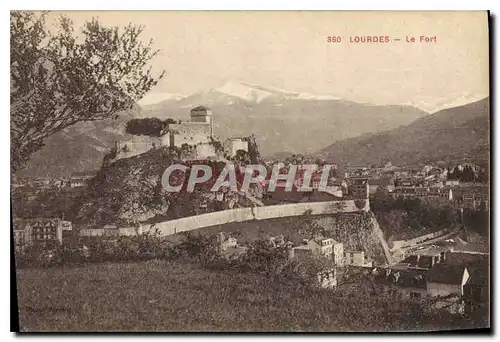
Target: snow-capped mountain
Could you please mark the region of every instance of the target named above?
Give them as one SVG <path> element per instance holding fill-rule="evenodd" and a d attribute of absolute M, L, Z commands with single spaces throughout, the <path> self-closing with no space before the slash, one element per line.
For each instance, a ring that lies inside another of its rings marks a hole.
<path fill-rule="evenodd" d="M 215 91 L 234 97 L 247 101 L 252 101 L 258 103 L 265 99 L 273 96 L 277 92 L 270 91 L 266 89 L 254 87 L 242 83 L 232 82 L 227 82 L 220 87 L 216 88 Z"/>
<path fill-rule="evenodd" d="M 423 96 L 417 97 L 411 101 L 410 101 L 405 104 L 417 107 L 430 113 L 435 113 L 444 109 L 457 107 L 461 106 L 478 101 L 486 97 L 487 94 L 458 93 L 457 93 L 442 99 L 437 99 L 433 97 Z"/>
<path fill-rule="evenodd" d="M 188 120 L 190 109 L 199 105 L 209 106 L 214 114 L 215 133 L 221 138 L 232 136 L 243 136 L 255 133 L 260 143 L 262 154 L 269 155 L 279 152 L 286 151 L 297 153 L 309 153 L 329 145 L 334 141 L 351 137 L 370 132 L 379 132 L 409 123 L 415 119 L 427 115 L 427 113 L 411 106 L 379 106 L 342 100 L 337 96 L 294 92 L 267 86 L 252 85 L 239 82 L 227 82 L 218 87 L 198 92 L 178 100 L 167 99 L 143 111 L 142 115 L 149 117 L 168 118 L 166 117 Z"/>
<path fill-rule="evenodd" d="M 185 97 L 186 97 L 186 95 L 175 93 L 156 92 L 152 92 L 147 94 L 140 100 L 137 103 L 143 108 L 160 103 L 161 102 L 167 100 L 179 100 Z"/>
<path fill-rule="evenodd" d="M 193 100 L 202 100 L 207 105 L 224 102 L 227 104 L 232 104 L 237 101 L 242 101 L 252 103 L 259 103 L 266 101 L 279 102 L 285 100 L 340 100 L 340 97 L 332 94 L 318 94 L 294 92 L 270 86 L 251 85 L 243 82 L 227 81 L 221 85 L 212 89 L 206 90 L 201 90 L 188 96 L 180 94 L 162 93 L 152 93 L 147 95 L 138 103 L 146 111 L 153 109 L 161 104 L 182 101 L 187 108 Z"/>

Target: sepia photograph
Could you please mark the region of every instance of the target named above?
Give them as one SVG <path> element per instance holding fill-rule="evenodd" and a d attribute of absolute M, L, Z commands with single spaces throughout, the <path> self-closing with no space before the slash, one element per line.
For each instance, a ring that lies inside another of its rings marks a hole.
<path fill-rule="evenodd" d="M 490 55 L 491 15 L 485 11 L 43 11 L 10 10 L 10 254 L 12 269 L 11 330 L 26 333 L 51 332 L 252 332 L 304 333 L 421 332 L 483 332 L 491 329 L 491 270 Z"/>

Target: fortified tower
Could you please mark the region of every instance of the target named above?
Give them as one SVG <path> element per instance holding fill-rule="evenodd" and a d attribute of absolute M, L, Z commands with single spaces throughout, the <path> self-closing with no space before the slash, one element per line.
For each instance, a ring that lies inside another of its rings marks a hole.
<path fill-rule="evenodd" d="M 213 115 L 212 110 L 206 107 L 202 106 L 197 106 L 199 107 L 193 108 L 190 112 L 191 118 L 191 122 L 196 122 L 209 124 L 210 130 L 209 129 L 210 135 L 211 136 L 213 136 Z"/>

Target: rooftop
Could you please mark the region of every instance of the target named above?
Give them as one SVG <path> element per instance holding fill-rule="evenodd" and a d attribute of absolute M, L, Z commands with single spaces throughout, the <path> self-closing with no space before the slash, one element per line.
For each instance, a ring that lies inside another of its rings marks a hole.
<path fill-rule="evenodd" d="M 393 185 L 394 183 L 392 179 L 390 178 L 380 178 L 378 179 L 374 178 L 368 180 L 369 185 L 382 185 L 380 186 L 389 185 Z"/>
<path fill-rule="evenodd" d="M 461 284 L 463 276 L 466 266 L 463 265 L 449 264 L 445 262 L 437 264 L 432 268 L 428 272 L 426 276 L 427 281 L 436 283 L 447 284 Z"/>
<path fill-rule="evenodd" d="M 192 109 L 191 108 L 191 112 L 195 111 L 196 112 L 200 112 L 205 111 L 203 112 L 211 111 L 211 109 L 202 105 L 196 107 Z"/>

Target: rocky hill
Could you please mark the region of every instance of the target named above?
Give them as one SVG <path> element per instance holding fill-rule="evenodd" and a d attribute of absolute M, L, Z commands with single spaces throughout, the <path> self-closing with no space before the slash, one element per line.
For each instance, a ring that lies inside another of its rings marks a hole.
<path fill-rule="evenodd" d="M 358 137 L 336 142 L 316 154 L 340 163 L 359 164 L 382 164 L 388 161 L 398 165 L 405 164 L 415 164 L 440 161 L 453 161 L 484 162 L 489 160 L 489 133 L 489 97 L 479 101 L 462 106 L 446 109 L 416 120 L 409 125 L 379 133 L 362 135 Z"/>
<path fill-rule="evenodd" d="M 133 157 L 120 159 L 113 163 L 104 166 L 90 182 L 84 194 L 78 199 L 73 207 L 77 223 L 88 225 L 121 224 L 126 225 L 135 224 L 139 222 L 157 222 L 205 213 L 234 207 L 250 205 L 247 199 L 236 194 L 232 196 L 226 196 L 224 201 L 215 201 L 216 194 L 210 191 L 212 183 L 208 182 L 195 188 L 193 192 L 182 191 L 175 193 L 165 191 L 162 184 L 162 176 L 166 168 L 175 163 L 182 163 L 180 156 L 180 150 L 167 147 L 161 147 Z M 214 161 L 212 165 L 214 173 L 219 172 L 225 166 L 225 162 L 218 162 Z"/>
<path fill-rule="evenodd" d="M 138 156 L 126 159 L 122 159 L 108 166 L 103 167 L 91 181 L 86 192 L 77 202 L 74 210 L 77 214 L 77 222 L 85 224 L 130 223 L 142 221 L 158 212 L 163 213 L 168 209 L 168 202 L 162 192 L 161 177 L 166 167 L 172 163 L 174 157 L 168 149 L 160 148 Z"/>

